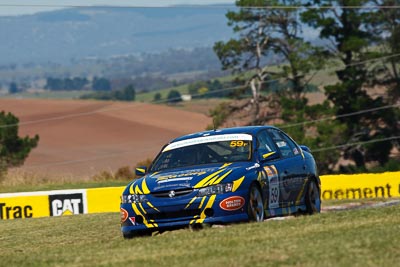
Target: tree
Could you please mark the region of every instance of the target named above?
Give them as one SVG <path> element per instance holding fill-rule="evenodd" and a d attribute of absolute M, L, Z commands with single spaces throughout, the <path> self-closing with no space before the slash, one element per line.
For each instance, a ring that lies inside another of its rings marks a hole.
<path fill-rule="evenodd" d="M 93 90 L 100 91 L 110 91 L 111 89 L 111 84 L 109 80 L 105 78 L 100 78 L 94 77 L 92 84 L 92 86 Z"/>
<path fill-rule="evenodd" d="M 45 89 L 52 90 L 62 90 L 64 86 L 62 80 L 57 78 L 48 77 L 46 81 Z"/>
<path fill-rule="evenodd" d="M 363 110 L 384 106 L 387 102 L 381 97 L 373 98 L 366 90 L 367 85 L 371 86 L 374 82 L 366 61 L 376 56 L 375 49 L 370 47 L 378 37 L 372 31 L 368 30 L 372 20 L 373 11 L 367 9 L 353 8 L 345 8 L 353 6 L 364 6 L 369 4 L 369 0 L 338 1 L 328 0 L 315 0 L 308 1 L 308 5 L 331 6 L 335 4 L 335 8 L 318 8 L 310 9 L 302 13 L 302 20 L 309 25 L 320 30 L 320 37 L 331 42 L 331 55 L 336 57 L 343 67 L 335 73 L 340 81 L 336 84 L 325 87 L 326 95 L 336 109 L 336 114 L 341 122 L 346 124 L 346 131 L 342 133 L 349 143 L 352 143 L 390 136 L 398 130 L 393 119 L 395 115 L 392 110 L 388 109 L 370 113 L 365 113 L 354 116 L 342 116 Z M 350 146 L 344 149 L 344 155 L 354 161 L 359 168 L 365 168 L 366 161 L 377 161 L 383 164 L 387 161 L 392 146 L 390 142 L 382 144 L 377 143 L 366 146 Z"/>
<path fill-rule="evenodd" d="M 302 38 L 299 17 L 300 10 L 295 7 L 302 5 L 304 1 L 288 0 L 263 1 L 258 0 L 236 1 L 239 11 L 232 11 L 227 14 L 228 24 L 233 27 L 239 38 L 224 42 L 215 43 L 214 49 L 221 61 L 224 69 L 230 69 L 236 72 L 249 72 L 254 74 L 247 82 L 252 90 L 253 116 L 252 124 L 265 124 L 278 117 L 282 122 L 282 126 L 294 124 L 295 127 L 285 128 L 289 134 L 301 143 L 320 150 L 317 155 L 322 172 L 326 172 L 334 167 L 339 157 L 339 151 L 327 151 L 322 148 L 331 147 L 343 143 L 344 139 L 340 131 L 346 131 L 348 126 L 339 121 L 325 121 L 318 124 L 302 124 L 308 120 L 316 120 L 325 116 L 330 117 L 337 111 L 327 102 L 321 105 L 309 106 L 305 94 L 310 87 L 310 80 L 316 72 L 324 67 L 329 56 L 333 56 L 325 48 L 314 46 Z M 273 103 L 271 116 L 267 112 L 259 113 L 259 104 L 266 98 L 261 96 L 261 91 L 268 89 L 271 94 L 269 103 Z M 243 105 L 239 104 L 232 108 L 226 105 L 222 107 L 224 116 L 219 116 L 217 122 L 227 118 L 233 109 L 243 110 Z M 265 67 L 268 63 L 275 63 L 278 67 L 278 71 L 272 72 Z M 251 7 L 285 6 L 283 8 L 251 8 Z M 275 62 L 268 61 L 267 58 L 275 58 Z"/>
<path fill-rule="evenodd" d="M 159 102 L 162 98 L 161 93 L 158 92 L 154 95 L 153 102 Z"/>
<path fill-rule="evenodd" d="M 109 100 L 130 101 L 134 101 L 136 96 L 135 87 L 134 89 L 133 85 L 128 85 L 128 86 L 121 90 L 107 91 L 98 91 L 93 93 L 85 94 L 80 97 L 82 99 L 88 99 Z"/>
<path fill-rule="evenodd" d="M 239 1 L 235 4 L 240 8 L 238 12 L 230 11 L 226 14 L 229 26 L 233 26 L 233 32 L 239 35 L 239 39 L 232 39 L 227 42 L 217 42 L 214 46 L 215 51 L 222 64 L 224 70 L 230 69 L 235 73 L 245 71 L 255 71 L 254 75 L 249 81 L 252 93 L 253 109 L 253 120 L 256 121 L 259 117 L 259 98 L 262 84 L 268 75 L 263 68 L 264 62 L 261 60 L 267 55 L 269 47 L 269 39 L 271 35 L 272 27 L 268 22 L 268 18 L 270 15 L 270 10 L 248 9 L 245 7 L 259 6 L 261 2 L 261 5 L 268 5 L 263 1 Z"/>
<path fill-rule="evenodd" d="M 67 78 L 63 79 L 59 78 L 54 78 L 48 77 L 46 82 L 45 89 L 57 91 L 58 90 L 81 90 L 88 84 L 88 80 L 85 78 L 81 78 L 77 77 L 73 78 Z"/>
<path fill-rule="evenodd" d="M 9 167 L 14 167 L 22 165 L 29 154 L 31 150 L 37 146 L 39 140 L 39 136 L 35 134 L 35 137 L 31 138 L 27 136 L 23 138 L 18 136 L 18 126 L 19 120 L 11 113 L 5 113 L 3 110 L 0 114 L 0 179 L 5 177 L 4 175 Z"/>
<path fill-rule="evenodd" d="M 128 86 L 124 88 L 123 93 L 123 97 L 118 100 L 130 101 L 134 101 L 135 99 L 136 93 L 134 88 L 133 85 L 128 85 Z"/>
<path fill-rule="evenodd" d="M 174 90 L 170 90 L 172 91 L 169 91 L 167 98 L 168 103 L 173 104 L 175 104 L 182 101 L 181 95 L 179 91 Z"/>
<path fill-rule="evenodd" d="M 12 94 L 18 93 L 20 90 L 15 82 L 12 82 L 9 87 L 9 93 Z"/>
<path fill-rule="evenodd" d="M 379 56 L 387 56 L 386 60 L 381 60 L 381 64 L 377 64 L 375 69 L 376 73 L 376 77 L 384 77 L 376 82 L 389 88 L 388 93 L 390 96 L 389 102 L 395 104 L 400 98 L 400 72 L 398 63 L 400 51 L 400 9 L 396 8 L 379 8 L 371 17 L 372 22 L 368 30 L 372 32 L 377 36 L 376 41 L 379 45 L 382 51 L 380 51 Z M 373 0 L 373 3 L 378 6 L 387 7 L 396 5 L 398 1 L 392 0 Z"/>
<path fill-rule="evenodd" d="M 203 87 L 207 87 L 207 82 L 203 81 L 198 81 L 193 83 L 192 83 L 188 85 L 188 93 L 192 96 L 193 100 L 195 98 L 201 98 L 201 96 L 199 94 L 199 89 Z"/>
<path fill-rule="evenodd" d="M 255 74 L 249 79 L 247 84 L 250 86 L 252 92 L 253 116 L 253 123 L 260 123 L 259 105 L 261 89 L 268 88 L 267 80 L 273 75 L 276 77 L 283 77 L 289 81 L 291 85 L 287 90 L 282 92 L 285 96 L 300 100 L 305 97 L 303 94 L 310 79 L 305 77 L 314 69 L 318 69 L 324 61 L 320 61 L 318 55 L 322 49 L 312 46 L 298 35 L 301 31 L 301 26 L 297 18 L 297 10 L 296 6 L 300 6 L 302 1 L 298 0 L 275 0 L 271 1 L 253 0 L 240 0 L 235 3 L 239 7 L 239 11 L 231 11 L 227 13 L 228 25 L 232 26 L 235 33 L 239 35 L 239 39 L 232 39 L 227 42 L 218 42 L 214 45 L 214 49 L 222 64 L 224 69 L 230 69 L 234 72 L 239 72 L 250 71 Z M 267 63 L 281 63 L 281 70 L 276 73 L 269 71 L 265 67 Z M 266 7 L 273 6 L 292 6 L 295 8 L 251 8 L 260 6 Z M 276 58 L 275 62 L 268 61 L 267 58 Z"/>

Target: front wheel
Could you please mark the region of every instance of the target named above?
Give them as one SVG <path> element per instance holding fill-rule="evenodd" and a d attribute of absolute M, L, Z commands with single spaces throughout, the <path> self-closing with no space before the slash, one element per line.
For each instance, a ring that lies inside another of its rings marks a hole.
<path fill-rule="evenodd" d="M 249 220 L 252 221 L 260 222 L 264 220 L 264 207 L 263 202 L 264 204 L 263 198 L 261 192 L 259 188 L 255 183 L 250 186 L 249 195 L 248 212 Z"/>
<path fill-rule="evenodd" d="M 140 231 L 123 232 L 122 231 L 122 235 L 124 239 L 130 239 L 138 237 L 142 237 L 151 236 L 152 234 L 152 232 L 147 230 L 142 230 Z"/>
<path fill-rule="evenodd" d="M 307 213 L 311 215 L 312 214 L 319 213 L 321 208 L 321 203 L 320 192 L 316 183 L 314 180 L 311 180 L 308 185 L 305 197 L 305 200 L 307 209 Z"/>

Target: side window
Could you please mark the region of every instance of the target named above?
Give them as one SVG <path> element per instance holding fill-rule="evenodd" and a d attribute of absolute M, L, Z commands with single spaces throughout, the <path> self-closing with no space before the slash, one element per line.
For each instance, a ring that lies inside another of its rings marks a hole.
<path fill-rule="evenodd" d="M 290 157 L 294 156 L 298 154 L 298 150 L 296 146 L 290 138 L 289 138 L 281 132 L 277 130 L 273 129 L 269 130 L 269 132 L 271 135 L 273 141 L 276 145 L 281 153 L 283 157 Z"/>
<path fill-rule="evenodd" d="M 269 153 L 277 151 L 276 150 L 276 148 L 267 132 L 265 131 L 262 132 L 257 135 L 258 151 L 259 157 L 263 157 L 261 156 L 266 155 Z"/>

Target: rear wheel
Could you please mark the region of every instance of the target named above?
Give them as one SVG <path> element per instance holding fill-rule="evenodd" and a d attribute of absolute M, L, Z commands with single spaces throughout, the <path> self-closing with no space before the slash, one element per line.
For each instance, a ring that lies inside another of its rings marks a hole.
<path fill-rule="evenodd" d="M 308 185 L 306 194 L 305 199 L 307 209 L 307 213 L 310 214 L 319 213 L 321 208 L 321 205 L 320 192 L 316 183 L 314 180 L 311 180 Z"/>
<path fill-rule="evenodd" d="M 263 202 L 264 204 L 263 198 L 261 192 L 259 188 L 256 184 L 252 184 L 250 187 L 249 193 L 248 212 L 249 220 L 252 221 L 260 222 L 264 220 L 264 207 Z"/>

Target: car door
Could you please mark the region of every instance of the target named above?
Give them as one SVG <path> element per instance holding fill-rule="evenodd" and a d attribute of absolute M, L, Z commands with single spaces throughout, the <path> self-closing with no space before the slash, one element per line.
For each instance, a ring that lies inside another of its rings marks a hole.
<path fill-rule="evenodd" d="M 279 190 L 279 197 L 281 204 L 286 207 L 294 204 L 299 201 L 299 197 L 301 190 L 302 190 L 306 175 L 305 162 L 300 149 L 294 141 L 283 132 L 277 129 L 269 129 L 268 132 L 272 140 L 279 152 L 281 157 L 275 164 L 276 167 L 279 173 L 280 181 Z"/>
<path fill-rule="evenodd" d="M 281 156 L 276 146 L 273 142 L 270 136 L 266 130 L 259 132 L 257 138 L 257 156 L 260 163 L 267 177 L 268 181 L 268 205 L 269 209 L 273 209 L 281 207 L 280 194 L 280 178 L 279 171 L 277 167 L 281 165 L 279 163 Z"/>

